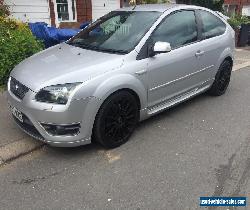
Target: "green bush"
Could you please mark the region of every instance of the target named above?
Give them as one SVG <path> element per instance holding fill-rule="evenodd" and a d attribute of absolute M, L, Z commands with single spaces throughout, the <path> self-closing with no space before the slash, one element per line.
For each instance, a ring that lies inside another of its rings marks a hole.
<path fill-rule="evenodd" d="M 224 0 L 212 0 L 214 1 L 210 0 L 192 0 L 191 2 L 192 4 L 204 7 L 206 7 L 212 10 L 217 11 L 223 11 L 223 6 Z"/>
<path fill-rule="evenodd" d="M 191 4 L 197 5 L 199 6 L 206 7 L 215 11 L 219 11 L 222 12 L 223 10 L 223 8 L 224 0 L 179 0 L 175 1 L 178 3 Z"/>
<path fill-rule="evenodd" d="M 10 71 L 19 63 L 26 58 L 43 49 L 43 44 L 34 37 L 27 24 L 19 22 L 15 20 L 1 16 L 0 17 L 0 86 L 6 84 Z"/>
<path fill-rule="evenodd" d="M 249 19 L 247 16 L 236 15 L 231 17 L 230 18 L 228 21 L 228 22 L 232 27 L 233 28 L 236 30 L 237 29 L 239 29 L 242 24 L 250 24 L 250 20 Z"/>

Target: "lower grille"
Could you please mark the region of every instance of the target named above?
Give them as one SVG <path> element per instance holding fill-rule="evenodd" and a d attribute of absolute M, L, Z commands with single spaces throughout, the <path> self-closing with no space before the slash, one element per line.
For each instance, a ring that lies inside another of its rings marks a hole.
<path fill-rule="evenodd" d="M 29 88 L 22 84 L 18 81 L 15 78 L 11 77 L 10 82 L 10 89 L 13 94 L 18 98 L 22 100 L 26 94 L 29 90 Z"/>
<path fill-rule="evenodd" d="M 15 121 L 22 130 L 26 133 L 34 138 L 38 139 L 39 140 L 44 140 L 43 136 L 42 136 L 32 123 L 29 119 L 28 117 L 23 114 L 23 122 L 20 122 L 14 115 L 13 117 Z"/>
<path fill-rule="evenodd" d="M 79 133 L 80 127 L 81 129 L 80 123 L 64 125 L 47 124 L 43 123 L 41 124 L 43 127 L 50 135 L 57 136 L 75 136 L 79 134 Z"/>

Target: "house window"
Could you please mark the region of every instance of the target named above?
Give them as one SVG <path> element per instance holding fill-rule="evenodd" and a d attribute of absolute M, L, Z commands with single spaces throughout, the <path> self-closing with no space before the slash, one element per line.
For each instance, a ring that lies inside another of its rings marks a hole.
<path fill-rule="evenodd" d="M 66 0 L 56 0 L 57 5 L 57 9 L 58 19 L 60 21 L 66 21 L 64 20 L 68 21 L 69 19 L 69 14 L 68 1 Z"/>
<path fill-rule="evenodd" d="M 57 15 L 57 23 L 64 22 L 68 22 L 75 21 L 76 19 L 76 5 L 75 0 L 54 0 L 56 4 L 55 11 Z"/>

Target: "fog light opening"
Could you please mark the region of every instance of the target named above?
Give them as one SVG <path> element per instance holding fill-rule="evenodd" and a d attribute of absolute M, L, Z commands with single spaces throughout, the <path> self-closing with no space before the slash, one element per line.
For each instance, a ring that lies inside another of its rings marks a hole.
<path fill-rule="evenodd" d="M 59 125 L 51 124 L 41 123 L 41 124 L 46 131 L 51 135 L 56 136 L 75 136 L 79 134 L 80 128 L 81 128 L 80 123 L 75 124 L 63 125 Z"/>

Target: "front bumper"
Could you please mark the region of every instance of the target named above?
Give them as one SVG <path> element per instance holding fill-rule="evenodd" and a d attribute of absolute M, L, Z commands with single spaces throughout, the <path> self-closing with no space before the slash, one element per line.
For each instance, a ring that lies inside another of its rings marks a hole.
<path fill-rule="evenodd" d="M 25 132 L 29 135 L 39 140 L 47 143 L 54 146 L 63 147 L 72 147 L 91 143 L 91 139 L 92 129 L 96 112 L 94 108 L 99 106 L 99 100 L 94 97 L 90 97 L 82 99 L 70 101 L 67 105 L 61 105 L 44 103 L 38 102 L 34 99 L 36 94 L 30 90 L 26 93 L 25 97 L 21 100 L 16 97 L 10 90 L 7 92 L 8 102 L 10 106 L 14 107 L 22 113 L 24 117 L 24 123 L 20 122 L 17 118 L 14 118 L 18 126 Z M 53 135 L 45 129 L 44 124 L 51 125 L 68 125 L 66 126 L 78 124 L 80 125 L 79 132 L 74 135 Z"/>

